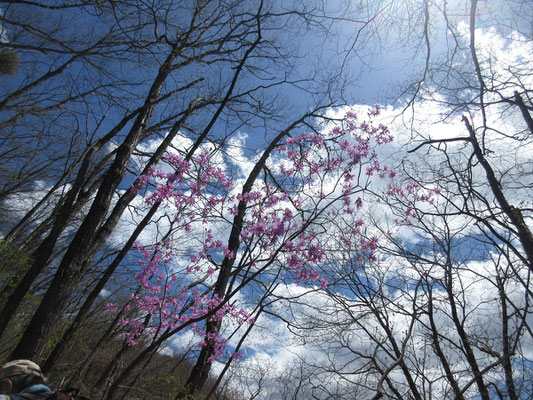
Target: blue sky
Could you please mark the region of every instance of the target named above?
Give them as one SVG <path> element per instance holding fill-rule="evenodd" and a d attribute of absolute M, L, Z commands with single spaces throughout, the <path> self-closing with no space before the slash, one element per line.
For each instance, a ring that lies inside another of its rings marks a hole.
<path fill-rule="evenodd" d="M 302 85 L 318 91 L 324 90 L 326 82 L 323 78 L 343 64 L 344 82 L 339 78 L 335 83 L 345 91 L 346 109 L 337 111 L 339 115 L 350 107 L 363 114 L 369 105 L 380 103 L 385 105 L 381 119 L 393 129 L 397 141 L 380 154 L 396 167 L 400 161 L 410 162 L 408 173 L 426 181 L 442 185 L 451 200 L 461 203 L 453 184 L 437 181 L 447 166 L 444 154 L 434 149 L 409 155 L 405 151 L 423 140 L 454 137 L 463 134 L 465 129 L 455 110 L 449 108 L 444 97 L 428 82 L 414 106 L 414 118 L 402 112 L 409 95 L 398 97 L 413 80 L 421 76 L 426 54 L 424 37 L 406 37 L 423 31 L 420 22 L 423 14 L 419 8 L 415 10 L 416 21 L 394 19 L 408 2 L 391 2 L 396 8 L 385 8 L 379 16 L 363 30 L 353 49 L 354 38 L 361 22 L 333 22 L 328 28 L 331 35 L 325 38 L 322 31 L 293 31 L 304 35 L 298 38 L 285 34 L 289 50 L 297 58 L 290 79 L 309 77 L 316 71 L 318 78 Z M 457 281 L 469 289 L 465 294 L 465 309 L 473 336 L 489 333 L 501 327 L 489 317 L 498 312 L 493 273 L 501 265 L 490 261 L 488 248 L 478 246 L 482 233 L 475 221 L 463 215 L 457 215 L 439 222 L 456 234 L 452 242 L 458 261 L 455 266 L 467 267 L 467 271 L 457 275 Z M 319 333 L 335 341 L 335 330 L 321 331 L 308 337 L 291 334 L 284 321 L 265 315 L 245 346 L 246 363 L 269 361 L 273 363 L 272 379 L 298 359 L 314 362 L 346 362 L 348 355 L 344 352 L 326 354 Z M 269 126 L 243 127 L 234 132 L 235 125 L 219 122 L 212 131 L 216 137 L 232 132 L 227 151 L 233 157 L 220 157 L 219 162 L 229 170 L 235 171 L 237 180 L 236 192 L 266 143 L 293 119 L 315 102 L 316 98 L 301 88 L 297 89 L 288 84 L 270 89 L 269 95 L 279 95 L 285 118 L 268 121 Z M 508 27 L 500 25 L 491 31 L 482 17 L 478 34 L 481 61 L 495 67 L 494 78 L 508 79 L 509 67 L 523 62 L 525 85 L 531 88 L 531 42 L 519 35 L 514 37 L 513 46 L 508 46 L 501 33 L 509 33 Z M 521 172 L 530 171 L 531 141 L 518 144 L 509 137 L 489 136 L 494 165 L 510 184 L 507 193 L 512 200 L 526 205 L 531 203 L 531 189 L 511 186 L 514 182 L 523 183 Z M 318 311 L 322 309 L 336 310 L 332 299 L 308 285 L 299 285 L 291 281 L 279 287 L 276 294 L 302 296 L 299 303 L 278 302 L 272 310 L 296 318 L 295 326 L 309 317 L 339 319 L 350 317 L 341 310 L 323 317 Z M 394 287 L 403 279 L 408 281 L 421 272 L 398 257 L 384 256 L 377 265 L 369 267 L 368 272 L 376 278 L 382 278 Z M 424 293 L 415 293 L 408 283 L 402 290 L 391 290 L 389 294 L 394 308 L 389 314 L 400 340 L 410 320 L 401 312 L 409 308 L 409 299 L 417 296 L 424 302 Z M 442 18 L 431 25 L 431 66 L 438 66 L 453 40 L 442 31 Z M 414 248 L 431 248 L 431 235 L 416 223 L 413 227 L 395 227 L 394 234 Z M 488 120 L 495 132 L 515 132 L 517 114 L 505 114 L 497 104 Z M 360 211 L 368 217 L 375 217 L 375 226 L 368 224 L 369 235 L 379 231 L 380 224 L 392 214 L 377 200 L 373 207 Z M 362 352 L 372 351 L 368 332 L 356 320 L 352 325 L 354 346 Z M 461 36 L 464 46 L 468 38 L 464 23 L 468 7 L 464 2 L 451 2 L 460 5 L 458 13 L 451 25 Z M 120 243 L 138 218 L 128 213 L 111 239 L 110 244 Z M 463 143 L 452 143 L 447 148 L 453 155 L 452 161 L 459 165 L 470 155 Z M 168 222 L 161 218 L 160 226 L 151 225 L 140 239 L 148 243 L 162 232 Z M 421 354 L 416 351 L 424 346 L 424 331 L 421 325 L 411 344 L 413 360 Z M 439 303 L 439 322 L 444 330 L 450 325 L 445 300 Z M 194 234 L 204 235 L 204 227 L 199 226 L 191 235 L 180 234 L 175 238 L 182 246 L 185 240 L 193 246 Z M 525 30 L 532 9 L 524 6 L 523 19 L 514 16 L 517 29 Z M 281 80 L 282 66 L 271 63 L 264 76 Z M 340 288 L 336 293 L 357 309 L 356 296 Z M 230 224 L 224 223 L 215 231 L 222 241 L 227 241 Z M 527 337 L 523 344 L 525 358 L 533 355 L 532 338 Z M 485 9 L 486 2 L 480 2 L 480 11 L 495 13 L 499 6 L 506 10 L 506 1 L 501 1 L 492 9 Z M 519 304 L 524 298 L 519 286 L 509 296 Z M 440 199 L 432 209 L 428 206 L 424 211 L 445 210 L 446 200 Z M 251 293 L 241 293 L 235 299 L 246 307 Z M 482 171 L 473 167 L 474 182 L 484 182 Z M 367 312 L 361 319 L 368 325 L 379 325 Z M 190 146 L 190 139 L 178 138 L 176 147 Z M 482 116 L 472 108 L 471 119 L 478 124 Z M 127 66 L 119 72 L 127 76 L 133 75 L 133 67 Z M 490 193 L 482 183 L 478 189 L 492 201 Z M 149 77 L 137 77 L 142 85 L 155 75 L 155 68 Z M 253 85 L 256 81 L 249 73 L 244 83 Z M 503 260 L 501 266 L 510 268 L 516 260 L 510 257 L 509 265 Z M 142 149 L 153 149 L 159 143 L 155 140 Z M 428 369 L 433 365 L 434 358 L 427 356 Z M 184 342 L 182 337 L 171 345 L 178 347 Z M 105 122 L 98 134 L 104 132 L 110 122 Z M 524 167 L 522 171 L 513 168 L 514 162 Z M 402 378 L 396 369 L 394 378 L 401 382 Z M 183 268 L 184 260 L 177 259 L 176 265 Z M 129 187 L 132 178 L 127 178 L 123 188 Z M 490 210 L 480 209 L 483 216 L 488 216 Z M 453 115 L 448 121 L 442 121 L 444 115 Z M 348 365 L 358 365 L 356 356 Z M 334 1 L 329 11 L 337 12 Z M 144 205 L 139 197 L 134 206 Z M 204 114 L 199 114 L 197 120 L 207 119 Z M 193 335 L 189 332 L 184 335 L 188 341 Z M 216 363 L 214 369 L 219 372 L 221 365 Z M 466 89 L 461 95 L 472 95 Z M 109 115 L 110 120 L 116 120 L 116 115 Z M 267 34 L 275 36 L 279 32 L 273 31 Z M 459 79 L 451 79 L 452 87 Z M 356 13 L 354 18 L 366 18 Z M 490 340 L 497 345 L 497 337 Z M 443 372 L 436 368 L 435 375 Z M 458 364 L 464 361 L 457 356 Z M 391 361 L 385 357 L 383 363 Z"/>

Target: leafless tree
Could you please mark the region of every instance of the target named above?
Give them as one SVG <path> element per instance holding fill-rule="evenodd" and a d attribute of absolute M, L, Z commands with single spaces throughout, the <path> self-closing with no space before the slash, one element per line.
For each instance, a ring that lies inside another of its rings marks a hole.
<path fill-rule="evenodd" d="M 377 203 L 389 205 L 367 215 L 368 235 L 380 233 L 381 257 L 375 262 L 363 261 L 359 248 L 339 248 L 337 256 L 324 269 L 331 282 L 326 299 L 315 309 L 304 301 L 301 305 L 307 317 L 294 324 L 294 329 L 324 354 L 317 362 L 307 361 L 315 372 L 309 379 L 310 387 L 323 385 L 318 398 L 343 397 L 351 390 L 360 398 L 483 398 L 518 399 L 531 397 L 529 346 L 533 339 L 531 328 L 531 163 L 528 155 L 532 138 L 531 67 L 518 53 L 528 51 L 532 39 L 531 26 L 523 17 L 533 12 L 529 4 L 517 1 L 482 7 L 475 0 L 458 4 L 439 4 L 429 1 L 408 3 L 415 15 L 420 15 L 420 72 L 411 88 L 404 91 L 412 96 L 402 111 L 403 126 L 397 118 L 391 126 L 411 136 L 404 142 L 408 154 L 397 164 L 405 182 L 413 182 L 427 190 L 437 189 L 439 194 L 431 204 L 384 196 Z M 438 124 L 447 130 L 446 135 L 432 136 L 432 126 Z M 425 114 L 429 108 L 441 117 L 435 121 Z M 409 224 L 398 229 L 396 220 Z M 327 382 L 324 375 L 341 384 Z"/>

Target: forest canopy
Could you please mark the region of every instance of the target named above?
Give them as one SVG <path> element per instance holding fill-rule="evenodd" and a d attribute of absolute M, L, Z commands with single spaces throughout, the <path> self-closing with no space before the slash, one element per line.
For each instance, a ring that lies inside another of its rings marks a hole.
<path fill-rule="evenodd" d="M 431 0 L 353 1 L 266 1 L 76 0 L 72 1 L 0 1 L 0 269 L 0 362 L 23 358 L 38 362 L 53 386 L 76 386 L 89 398 L 248 399 L 530 399 L 533 395 L 532 273 L 533 269 L 532 199 L 533 149 L 533 5 L 526 1 Z"/>

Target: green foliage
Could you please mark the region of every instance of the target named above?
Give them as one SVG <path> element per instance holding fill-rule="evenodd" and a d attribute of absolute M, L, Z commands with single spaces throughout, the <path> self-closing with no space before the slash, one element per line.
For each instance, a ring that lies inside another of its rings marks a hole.
<path fill-rule="evenodd" d="M 129 364 L 148 344 L 142 337 L 136 346 L 128 347 L 126 352 L 117 360 L 117 355 L 121 350 L 123 343 L 122 331 L 119 327 L 107 341 L 100 342 L 101 337 L 114 315 L 107 311 L 101 304 L 92 311 L 90 316 L 80 327 L 51 371 L 46 372 L 51 386 L 56 387 L 67 384 L 82 389 L 82 395 L 95 399 L 100 397 L 106 388 L 106 384 L 98 385 L 103 373 L 111 363 L 116 362 L 120 365 Z M 190 361 L 179 355 L 172 355 L 156 353 L 150 357 L 150 361 L 132 372 L 130 381 L 115 393 L 115 398 L 162 399 L 174 399 L 182 390 L 192 367 Z M 191 400 L 202 399 L 211 387 L 209 381 L 204 392 L 187 398 Z M 53 336 L 47 340 L 51 350 L 59 336 L 54 332 Z M 87 362 L 88 356 L 97 347 L 97 353 Z M 112 381 L 115 375 L 112 371 L 109 377 L 105 377 Z M 59 332 L 64 328 L 63 324 L 55 330 Z M 64 323 L 69 321 L 65 318 Z"/>
<path fill-rule="evenodd" d="M 174 399 L 182 387 L 181 383 L 177 377 L 172 375 L 154 375 L 144 376 L 141 380 L 141 384 L 143 388 L 151 393 L 170 399 Z"/>
<path fill-rule="evenodd" d="M 2 306 L 9 297 L 17 283 L 24 275 L 30 266 L 32 261 L 30 256 L 8 243 L 1 241 L 0 244 L 0 306 Z M 2 362 L 17 342 L 21 335 L 25 325 L 39 301 L 39 299 L 28 293 L 20 307 L 15 318 L 12 318 L 8 327 L 0 342 L 0 348 L 3 350 L 0 353 L 0 359 Z"/>
<path fill-rule="evenodd" d="M 2 302 L 6 299 L 3 297 L 9 295 L 9 288 L 14 286 L 18 280 L 22 277 L 29 267 L 31 263 L 31 258 L 25 253 L 19 250 L 15 247 L 1 240 L 0 245 L 0 289 L 2 292 L 2 298 L 0 298 Z"/>

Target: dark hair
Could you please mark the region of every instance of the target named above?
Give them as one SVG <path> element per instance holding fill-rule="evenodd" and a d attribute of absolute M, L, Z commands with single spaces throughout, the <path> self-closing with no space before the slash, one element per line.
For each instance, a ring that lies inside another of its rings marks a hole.
<path fill-rule="evenodd" d="M 37 375 L 31 374 L 21 374 L 23 375 L 18 375 L 6 378 L 10 379 L 13 384 L 13 393 L 21 392 L 27 388 L 34 385 L 41 384 L 45 384 L 43 377 Z"/>

